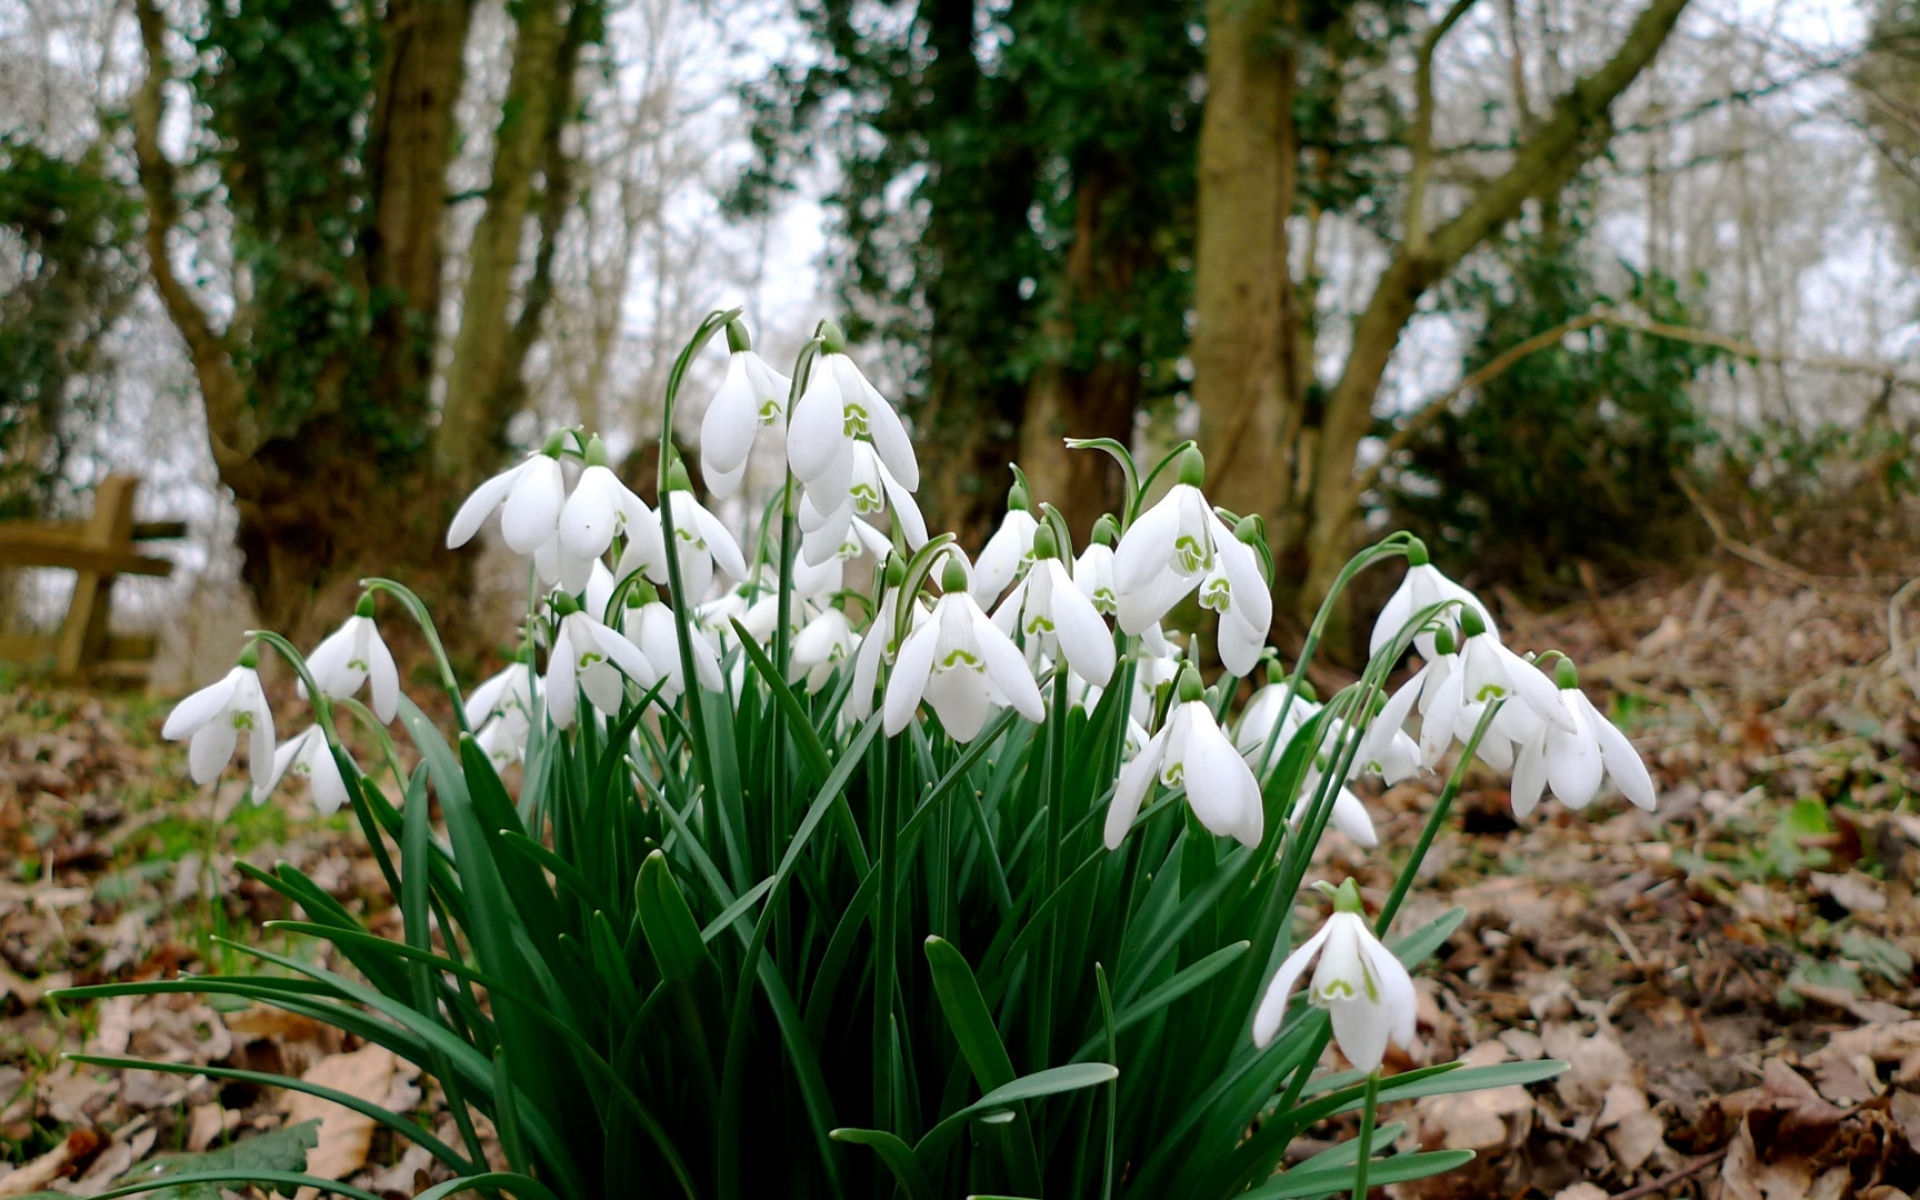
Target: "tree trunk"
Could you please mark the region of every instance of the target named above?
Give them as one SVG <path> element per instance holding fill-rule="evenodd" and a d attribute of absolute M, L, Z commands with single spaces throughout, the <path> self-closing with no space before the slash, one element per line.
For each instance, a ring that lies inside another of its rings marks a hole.
<path fill-rule="evenodd" d="M 1300 616 L 1311 616 L 1349 555 L 1358 499 L 1354 474 L 1356 453 L 1372 422 L 1372 406 L 1387 364 L 1421 297 L 1489 236 L 1517 216 L 1527 198 L 1558 192 L 1587 161 L 1606 147 L 1610 132 L 1608 113 L 1613 102 L 1654 59 L 1687 4 L 1687 0 L 1650 0 L 1611 59 L 1556 100 L 1551 113 L 1534 125 L 1509 167 L 1481 188 L 1458 214 L 1428 234 L 1423 224 L 1415 225 L 1384 271 L 1354 327 L 1352 346 L 1342 377 L 1329 397 L 1315 462 L 1311 512 L 1306 531 L 1306 581 L 1300 600 Z"/>
<path fill-rule="evenodd" d="M 1258 513 L 1277 524 L 1288 501 L 1305 375 L 1298 357 L 1300 313 L 1290 272 L 1287 222 L 1295 200 L 1298 149 L 1293 110 L 1298 64 L 1298 12 L 1292 0 L 1212 0 L 1208 7 L 1207 97 L 1199 144 L 1197 247 L 1194 281 L 1193 394 L 1201 415 L 1200 446 L 1207 456 L 1209 498 L 1242 515 Z"/>
<path fill-rule="evenodd" d="M 517 8 L 518 36 L 495 146 L 487 201 L 469 249 L 469 267 L 435 448 L 436 465 L 444 475 L 468 483 L 501 452 L 500 438 L 511 411 L 501 411 L 501 403 L 519 399 L 507 378 L 522 365 L 513 361 L 508 310 L 535 183 L 554 124 L 549 114 L 565 108 L 562 92 L 571 90 L 561 72 L 562 25 L 556 0 L 527 0 Z"/>
<path fill-rule="evenodd" d="M 1020 430 L 1019 461 L 1031 485 L 1033 502 L 1050 502 L 1061 510 L 1078 545 L 1083 544 L 1100 514 L 1116 510 L 1121 499 L 1119 470 L 1106 453 L 1066 448 L 1064 438 L 1108 437 L 1130 445 L 1141 388 L 1139 363 L 1099 330 L 1079 327 L 1089 314 L 1122 309 L 1139 268 L 1142 249 L 1112 236 L 1113 206 L 1124 201 L 1125 167 L 1100 150 L 1084 152 L 1074 174 L 1075 225 L 1072 243 L 1067 250 L 1056 307 L 1045 323 L 1043 338 L 1059 349 L 1033 377 Z M 1073 348 L 1090 340 L 1098 345 L 1090 356 Z"/>

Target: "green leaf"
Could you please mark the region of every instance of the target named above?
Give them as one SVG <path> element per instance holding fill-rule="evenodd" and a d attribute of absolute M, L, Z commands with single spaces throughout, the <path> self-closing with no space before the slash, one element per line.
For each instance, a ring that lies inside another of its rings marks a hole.
<path fill-rule="evenodd" d="M 937 1195 L 912 1151 L 900 1137 L 886 1131 L 857 1128 L 836 1128 L 829 1133 L 831 1139 L 838 1142 L 868 1146 L 876 1152 L 890 1169 L 910 1200 L 935 1200 Z"/>
<path fill-rule="evenodd" d="M 1326 1195 L 1351 1189 L 1354 1183 L 1354 1167 L 1350 1165 L 1314 1170 L 1297 1168 L 1281 1175 L 1272 1181 L 1244 1194 L 1241 1200 L 1288 1200 L 1292 1198 Z M 1475 1154 L 1467 1149 L 1406 1154 L 1371 1160 L 1368 1175 L 1368 1185 L 1382 1185 L 1417 1180 L 1455 1169 L 1473 1160 Z"/>
<path fill-rule="evenodd" d="M 1396 941 L 1390 947 L 1403 964 L 1411 969 L 1421 964 L 1439 949 L 1465 919 L 1468 911 L 1463 907 L 1456 907 L 1443 913 L 1428 924 Z"/>
<path fill-rule="evenodd" d="M 935 992 L 955 1040 L 984 1093 L 1012 1083 L 1016 1077 L 1014 1065 L 1000 1037 L 972 971 L 959 951 L 951 943 L 932 935 L 924 943 Z"/>
<path fill-rule="evenodd" d="M 194 1173 L 230 1172 L 242 1179 L 250 1172 L 304 1172 L 309 1152 L 318 1145 L 319 1120 L 315 1119 L 199 1153 L 159 1155 L 128 1174 L 124 1182 L 133 1183 L 135 1175 L 149 1179 Z M 220 1200 L 222 1188 L 212 1183 L 198 1183 L 165 1188 L 156 1194 L 169 1200 Z"/>
<path fill-rule="evenodd" d="M 939 1156 L 949 1141 L 960 1132 L 968 1120 L 998 1110 L 1007 1108 L 1018 1102 L 1096 1086 L 1117 1079 L 1118 1069 L 1106 1063 L 1088 1063 L 1051 1068 L 1022 1077 L 990 1092 L 940 1122 L 921 1139 L 914 1149 L 915 1155 L 923 1164 Z"/>
<path fill-rule="evenodd" d="M 1847 932 L 1841 939 L 1838 948 L 1843 955 L 1858 962 L 1861 966 L 1882 976 L 1892 983 L 1903 986 L 1910 981 L 1914 966 L 1914 959 L 1905 949 L 1891 941 L 1855 929 Z"/>
<path fill-rule="evenodd" d="M 643 862 L 636 887 L 638 914 L 650 948 L 665 978 L 674 983 L 685 983 L 694 979 L 703 964 L 712 965 L 700 928 L 672 876 L 663 853 L 655 849 Z"/>

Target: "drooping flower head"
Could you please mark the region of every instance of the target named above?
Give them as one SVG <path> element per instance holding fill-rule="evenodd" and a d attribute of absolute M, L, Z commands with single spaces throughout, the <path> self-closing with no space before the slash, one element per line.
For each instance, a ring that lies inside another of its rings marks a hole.
<path fill-rule="evenodd" d="M 1369 642 L 1369 658 L 1380 654 L 1414 616 L 1433 606 L 1446 601 L 1457 601 L 1462 609 L 1471 609 L 1477 613 L 1482 625 L 1497 636 L 1497 628 L 1488 610 L 1472 592 L 1456 583 L 1431 564 L 1426 546 L 1415 538 L 1407 546 L 1408 569 L 1399 586 L 1383 607 L 1374 625 Z M 1424 659 L 1434 660 L 1433 632 L 1429 630 L 1415 635 L 1414 644 Z M 1456 643 L 1459 639 L 1460 617 L 1450 611 L 1440 616 L 1440 627 L 1454 632 Z"/>
<path fill-rule="evenodd" d="M 943 569 L 943 593 L 926 623 L 902 642 L 885 692 L 884 728 L 889 737 L 905 729 L 923 699 L 940 718 L 948 735 L 960 743 L 968 742 L 980 732 L 994 706 L 1009 705 L 1035 724 L 1045 719 L 1044 705 L 1036 683 L 1021 652 L 968 594 L 968 572 L 958 557 L 950 554 Z"/>
<path fill-rule="evenodd" d="M 1040 524 L 1033 539 L 1033 567 L 1025 580 L 1006 598 L 995 617 L 1002 630 L 1017 629 L 1024 640 L 1029 663 L 1037 663 L 1043 655 L 1049 659 L 1063 658 L 1071 671 L 1096 688 L 1106 688 L 1117 661 L 1112 634 L 1091 601 L 1074 584 L 1060 558 L 1052 528 Z"/>
<path fill-rule="evenodd" d="M 400 688 L 397 667 L 372 618 L 375 606 L 372 594 L 362 596 L 353 615 L 316 647 L 307 660 L 309 670 L 322 693 L 332 700 L 343 700 L 355 694 L 363 684 L 370 684 L 371 709 L 382 723 L 391 722 L 396 716 Z M 302 698 L 306 696 L 304 681 L 297 687 Z"/>
<path fill-rule="evenodd" d="M 790 389 L 790 380 L 773 369 L 752 350 L 750 337 L 743 323 L 736 319 L 727 324 L 726 333 L 730 354 L 726 375 L 703 416 L 699 441 L 702 466 L 709 489 L 715 497 L 728 498 L 739 492 L 754 444 L 761 435 L 775 432 L 781 421 Z"/>
<path fill-rule="evenodd" d="M 789 419 L 788 459 L 795 476 L 810 487 L 833 497 L 847 493 L 855 467 L 854 443 L 860 439 L 870 443 L 892 476 L 908 491 L 918 490 L 919 470 L 912 444 L 897 413 L 847 356 L 845 335 L 832 321 L 823 321 L 820 328 L 821 352 L 810 367 L 805 388 Z"/>
<path fill-rule="evenodd" d="M 984 608 L 993 604 L 1034 557 L 1034 539 L 1038 525 L 1030 509 L 1030 500 L 1024 477 L 1019 477 L 1009 493 L 1007 511 L 1000 525 L 983 546 L 973 569 L 970 594 Z"/>
<path fill-rule="evenodd" d="M 249 768 L 255 793 L 263 796 L 272 789 L 275 736 L 272 716 L 257 674 L 257 650 L 250 643 L 241 653 L 237 665 L 220 680 L 189 695 L 173 709 L 163 727 L 162 736 L 168 740 L 189 740 L 189 773 L 197 784 L 211 782 L 229 762 L 242 732 L 248 736 Z"/>
<path fill-rule="evenodd" d="M 320 726 L 316 724 L 280 745 L 272 757 L 272 771 L 264 789 L 255 789 L 252 799 L 255 805 L 262 805 L 288 772 L 307 780 L 313 805 L 324 816 L 334 813 L 348 803 L 349 797 L 344 779 Z"/>
<path fill-rule="evenodd" d="M 1570 661 L 1562 659 L 1555 668 L 1560 700 L 1573 727 L 1571 731 L 1543 721 L 1532 735 L 1519 744 L 1513 768 L 1511 796 L 1516 816 L 1525 817 L 1534 810 L 1546 786 L 1571 809 L 1585 808 L 1598 792 L 1605 777 L 1610 777 L 1630 802 L 1647 811 L 1655 809 L 1655 791 L 1651 776 L 1629 740 L 1597 710 L 1578 685 L 1577 672 Z"/>
<path fill-rule="evenodd" d="M 1281 1026 L 1290 992 L 1317 955 L 1320 959 L 1308 989 L 1311 1002 L 1328 1010 L 1336 1043 L 1357 1069 L 1370 1072 L 1380 1065 L 1389 1041 L 1405 1049 L 1412 1045 L 1417 1021 L 1417 997 L 1408 971 L 1368 928 L 1357 888 L 1349 878 L 1334 894 L 1335 910 L 1321 930 L 1291 953 L 1271 981 L 1255 1014 L 1252 1032 L 1256 1047 L 1270 1046 Z"/>
<path fill-rule="evenodd" d="M 1188 804 L 1206 829 L 1218 836 L 1232 836 L 1249 847 L 1259 846 L 1264 829 L 1264 814 L 1259 786 L 1246 762 L 1219 727 L 1204 697 L 1198 674 L 1190 664 L 1183 668 L 1178 682 L 1178 703 L 1172 708 L 1162 729 L 1127 763 L 1117 781 L 1104 828 L 1104 841 L 1109 850 L 1118 850 L 1156 779 L 1165 787 L 1184 787 Z"/>
<path fill-rule="evenodd" d="M 567 496 L 560 456 L 564 436 L 556 432 L 541 450 L 529 455 L 527 459 L 480 484 L 457 511 L 449 527 L 446 544 L 452 550 L 468 542 L 496 509 L 501 512 L 501 534 L 515 554 L 530 555 L 554 537 Z"/>
<path fill-rule="evenodd" d="M 558 620 L 544 683 L 548 712 L 556 728 L 570 728 L 576 715 L 578 690 L 584 690 L 595 707 L 603 713 L 614 714 L 626 696 L 622 676 L 648 689 L 659 681 L 659 674 L 646 655 L 626 636 L 580 608 L 571 596 L 559 591 L 552 598 L 552 608 Z"/>

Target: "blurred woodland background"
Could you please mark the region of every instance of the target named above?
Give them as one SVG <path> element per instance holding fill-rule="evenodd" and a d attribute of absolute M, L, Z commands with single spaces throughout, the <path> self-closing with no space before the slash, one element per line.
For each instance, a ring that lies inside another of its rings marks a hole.
<path fill-rule="evenodd" d="M 1454 0 L 1449 4 L 1372 0 L 926 0 L 922 3 L 647 0 L 0 0 L 0 519 L 79 516 L 108 472 L 139 473 L 141 516 L 189 519 L 188 567 L 166 582 L 122 582 L 119 619 L 194 637 L 192 613 L 247 612 L 304 638 L 338 615 L 361 574 L 397 572 L 446 596 L 487 593 L 440 543 L 457 498 L 559 423 L 598 426 L 644 482 L 666 365 L 701 312 L 738 302 L 777 363 L 823 314 L 842 316 L 871 371 L 901 398 L 931 463 L 930 520 L 975 542 L 998 516 L 1015 458 L 1083 534 L 1119 485 L 1105 455 L 1064 451 L 1062 435 L 1119 437 L 1148 450 L 1197 435 L 1219 503 L 1266 518 L 1278 562 L 1283 636 L 1367 531 L 1410 525 L 1457 576 L 1563 602 L 1723 543 L 1786 557 L 1811 528 L 1820 571 L 1896 533 L 1912 489 L 1920 367 L 1920 7 L 1908 0 Z M 58 621 L 62 580 L 17 572 L 5 592 L 8 628 Z M 251 616 L 215 624 L 214 666 Z"/>

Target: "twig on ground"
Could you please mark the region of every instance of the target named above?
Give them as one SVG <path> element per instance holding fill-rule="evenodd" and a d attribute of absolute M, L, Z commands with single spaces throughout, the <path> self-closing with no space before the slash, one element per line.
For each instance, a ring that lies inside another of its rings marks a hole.
<path fill-rule="evenodd" d="M 1722 1149 L 1697 1158 L 1662 1178 L 1614 1195 L 1609 1200 L 1638 1200 L 1662 1192 L 1704 1168 L 1726 1157 L 1728 1148 Z"/>

